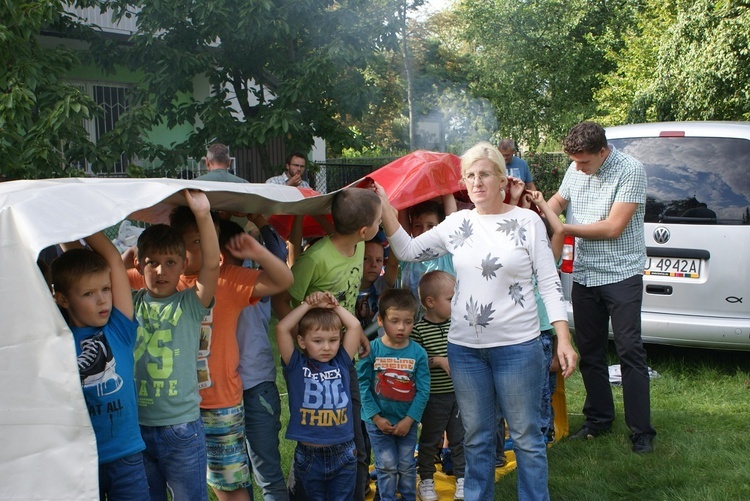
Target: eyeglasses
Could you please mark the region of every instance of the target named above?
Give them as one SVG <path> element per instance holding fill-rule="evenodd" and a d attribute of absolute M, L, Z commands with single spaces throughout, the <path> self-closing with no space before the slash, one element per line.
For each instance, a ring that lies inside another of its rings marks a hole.
<path fill-rule="evenodd" d="M 290 165 L 294 167 L 303 168 L 307 166 L 304 164 L 292 163 L 288 165 Z"/>
<path fill-rule="evenodd" d="M 497 175 L 494 173 L 484 171 L 480 171 L 480 172 L 476 174 L 474 173 L 470 173 L 463 177 L 464 183 L 473 185 L 477 183 L 477 180 L 483 184 L 488 181 L 489 178 Z"/>

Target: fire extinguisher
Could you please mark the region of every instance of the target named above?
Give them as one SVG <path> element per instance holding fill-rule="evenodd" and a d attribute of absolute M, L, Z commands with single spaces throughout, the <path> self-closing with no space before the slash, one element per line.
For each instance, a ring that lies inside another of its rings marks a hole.
<path fill-rule="evenodd" d="M 560 271 L 564 273 L 573 273 L 573 266 L 575 247 L 575 237 L 569 235 L 565 235 L 564 239 L 562 251 L 562 262 L 560 267 Z"/>

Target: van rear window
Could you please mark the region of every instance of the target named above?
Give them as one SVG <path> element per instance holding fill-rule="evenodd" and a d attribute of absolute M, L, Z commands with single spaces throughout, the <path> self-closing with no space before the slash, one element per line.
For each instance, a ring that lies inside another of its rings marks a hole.
<path fill-rule="evenodd" d="M 733 138 L 659 137 L 646 138 L 610 139 L 609 143 L 618 149 L 638 159 L 644 164 L 648 177 L 648 183 L 645 222 L 703 224 L 750 225 L 750 140 Z"/>

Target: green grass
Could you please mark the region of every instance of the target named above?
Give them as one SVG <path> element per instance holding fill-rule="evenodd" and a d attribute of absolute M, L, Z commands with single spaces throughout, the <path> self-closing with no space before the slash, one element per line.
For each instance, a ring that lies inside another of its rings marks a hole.
<path fill-rule="evenodd" d="M 662 376 L 651 383 L 651 404 L 652 422 L 658 434 L 655 440 L 655 452 L 639 456 L 630 451 L 629 431 L 624 422 L 621 388 L 613 387 L 617 414 L 613 433 L 593 440 L 579 442 L 563 440 L 549 449 L 549 487 L 552 500 L 741 500 L 750 499 L 750 469 L 748 465 L 750 438 L 748 423 L 750 415 L 750 355 L 746 352 L 730 352 L 647 345 L 650 366 Z M 580 375 L 577 371 L 565 384 L 571 432 L 578 430 L 583 422 L 582 409 L 585 393 Z M 498 482 L 495 491 L 495 500 L 516 499 L 516 474 L 512 473 Z M 610 363 L 617 363 L 616 357 L 612 354 Z"/>
<path fill-rule="evenodd" d="M 617 416 L 612 433 L 593 440 L 580 442 L 561 440 L 548 450 L 550 495 L 553 500 L 597 501 L 644 500 L 689 501 L 750 500 L 750 353 L 692 349 L 653 345 L 647 345 L 649 365 L 662 376 L 651 383 L 652 422 L 658 433 L 653 454 L 636 455 L 630 451 L 629 431 L 624 422 L 621 388 L 613 387 Z M 565 383 L 570 429 L 575 432 L 583 422 L 581 411 L 585 395 L 580 373 L 576 373 Z M 277 381 L 282 398 L 281 454 L 285 476 L 290 471 L 295 443 L 283 438 L 289 417 L 285 383 L 279 367 Z M 516 500 L 516 473 L 512 472 L 497 481 L 494 500 Z M 611 363 L 618 363 L 610 342 Z M 270 335 L 275 350 L 274 320 Z M 255 487 L 255 499 L 263 499 Z"/>

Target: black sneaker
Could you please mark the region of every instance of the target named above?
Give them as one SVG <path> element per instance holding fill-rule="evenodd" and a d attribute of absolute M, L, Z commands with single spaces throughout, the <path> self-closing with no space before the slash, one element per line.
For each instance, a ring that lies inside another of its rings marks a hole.
<path fill-rule="evenodd" d="M 632 448 L 633 452 L 641 454 L 645 453 L 649 453 L 653 451 L 653 435 L 645 434 L 634 434 L 631 439 L 633 443 Z"/>
<path fill-rule="evenodd" d="M 81 353 L 77 358 L 80 379 L 83 386 L 89 386 L 102 383 L 113 377 L 114 372 L 115 362 L 111 350 L 104 334 L 100 331 L 95 335 L 80 341 Z"/>
<path fill-rule="evenodd" d="M 574 440 L 587 439 L 592 439 L 601 436 L 610 432 L 612 428 L 607 428 L 599 430 L 595 430 L 588 427 L 589 426 L 584 425 L 579 431 L 571 435 L 569 438 Z"/>

